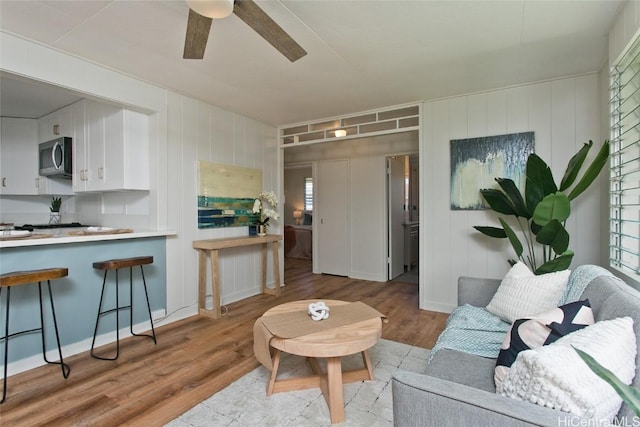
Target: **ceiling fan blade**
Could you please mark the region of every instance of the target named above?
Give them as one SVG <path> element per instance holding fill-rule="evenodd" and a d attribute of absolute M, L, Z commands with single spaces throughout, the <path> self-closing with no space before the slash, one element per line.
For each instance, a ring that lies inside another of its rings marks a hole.
<path fill-rule="evenodd" d="M 198 14 L 191 9 L 189 11 L 183 56 L 184 59 L 201 59 L 203 58 L 212 22 L 212 19 Z"/>
<path fill-rule="evenodd" d="M 237 16 L 280 52 L 292 62 L 294 62 L 308 53 L 274 21 L 252 0 L 236 0 L 233 11 Z"/>

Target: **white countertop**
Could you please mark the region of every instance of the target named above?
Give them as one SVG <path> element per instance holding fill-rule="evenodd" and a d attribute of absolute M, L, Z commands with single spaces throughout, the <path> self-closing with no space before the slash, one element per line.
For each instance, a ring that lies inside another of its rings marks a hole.
<path fill-rule="evenodd" d="M 32 233 L 37 234 L 51 234 L 51 237 L 39 238 L 24 238 L 8 240 L 4 240 L 0 239 L 0 249 L 5 248 L 36 246 L 59 244 L 89 242 L 143 238 L 176 235 L 176 231 L 166 230 L 162 231 L 142 230 L 135 230 L 132 232 L 117 234 L 100 234 L 78 235 L 69 235 L 68 231 L 81 231 L 87 228 L 59 228 L 57 229 L 51 229 L 37 230 Z"/>

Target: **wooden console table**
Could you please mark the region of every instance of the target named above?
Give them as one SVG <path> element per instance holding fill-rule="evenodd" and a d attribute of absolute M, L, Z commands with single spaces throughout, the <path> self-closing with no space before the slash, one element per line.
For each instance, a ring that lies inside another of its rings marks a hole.
<path fill-rule="evenodd" d="M 262 293 L 280 296 L 279 249 L 278 241 L 282 240 L 282 236 L 269 234 L 265 236 L 246 236 L 230 238 L 199 240 L 193 242 L 193 248 L 197 249 L 199 253 L 198 268 L 198 282 L 199 292 L 198 296 L 199 310 L 199 314 L 216 319 L 220 318 L 221 314 L 219 272 L 219 262 L 218 251 L 222 249 L 262 244 L 262 276 L 261 289 Z M 267 253 L 269 242 L 272 247 L 275 288 L 271 289 L 266 287 L 267 275 Z M 212 310 L 206 309 L 206 277 L 207 259 L 210 259 L 211 271 L 212 292 L 213 306 Z"/>

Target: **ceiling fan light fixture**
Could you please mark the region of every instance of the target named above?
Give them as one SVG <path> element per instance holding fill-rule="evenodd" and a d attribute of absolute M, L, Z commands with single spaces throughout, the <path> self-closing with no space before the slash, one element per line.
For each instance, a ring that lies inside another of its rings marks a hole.
<path fill-rule="evenodd" d="M 186 0 L 187 5 L 194 11 L 203 16 L 215 19 L 219 19 L 227 17 L 233 12 L 234 2 L 233 0 Z"/>
<path fill-rule="evenodd" d="M 335 137 L 345 137 L 347 133 L 348 132 L 344 129 L 337 129 L 339 130 L 335 130 Z"/>

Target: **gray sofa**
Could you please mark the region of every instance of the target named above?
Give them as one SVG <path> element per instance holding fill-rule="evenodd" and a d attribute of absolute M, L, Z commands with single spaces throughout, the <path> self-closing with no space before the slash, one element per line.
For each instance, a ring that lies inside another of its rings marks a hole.
<path fill-rule="evenodd" d="M 534 404 L 501 396 L 495 393 L 494 376 L 495 360 L 448 349 L 441 349 L 435 353 L 424 373 L 401 371 L 395 373 L 392 382 L 394 426 L 529 426 L 533 425 L 554 426 L 593 425 L 578 417 Z M 640 293 L 619 279 L 611 276 L 601 275 L 591 280 L 579 299 L 589 299 L 596 321 L 628 316 L 634 320 L 634 329 L 638 344 L 640 344 Z M 501 280 L 461 277 L 458 281 L 458 305 L 469 304 L 479 307 L 488 305 Z M 638 419 L 624 403 L 617 416 L 623 425 L 638 425 Z M 640 377 L 637 373 L 640 366 L 640 349 L 636 357 L 636 375 L 633 381 L 633 386 L 640 389 Z"/>

